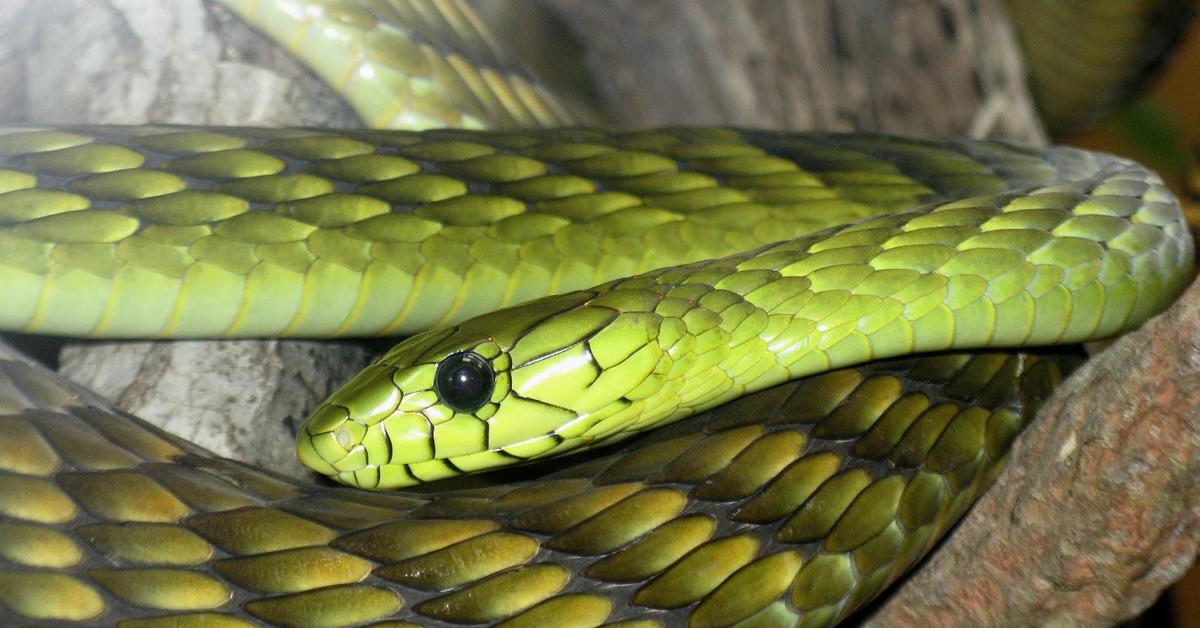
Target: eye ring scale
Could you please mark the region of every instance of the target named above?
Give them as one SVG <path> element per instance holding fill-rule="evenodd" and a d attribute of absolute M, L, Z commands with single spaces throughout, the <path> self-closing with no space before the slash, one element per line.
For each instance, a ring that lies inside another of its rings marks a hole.
<path fill-rule="evenodd" d="M 495 386 L 495 372 L 487 360 L 474 351 L 462 351 L 449 355 L 440 362 L 435 372 L 434 389 L 441 402 L 458 412 L 472 413 L 482 407 L 489 401 Z"/>

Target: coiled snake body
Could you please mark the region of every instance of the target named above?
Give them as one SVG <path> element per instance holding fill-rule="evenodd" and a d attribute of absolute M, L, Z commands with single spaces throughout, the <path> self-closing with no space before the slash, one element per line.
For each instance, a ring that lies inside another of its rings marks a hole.
<path fill-rule="evenodd" d="M 426 624 L 508 621 L 513 625 L 688 622 L 692 625 L 828 625 L 861 606 L 922 556 L 1000 470 L 1007 446 L 1075 359 L 1054 353 L 909 353 L 1076 342 L 1126 331 L 1169 303 L 1182 286 L 1192 249 L 1177 203 L 1155 175 L 1126 160 L 1067 148 L 1033 150 L 1000 143 L 721 130 L 423 132 L 87 127 L 0 132 L 0 324 L 23 331 L 119 336 L 399 334 L 451 323 L 402 343 L 316 410 L 300 439 L 302 460 L 345 483 L 383 489 L 617 441 L 664 422 L 679 422 L 613 452 L 521 482 L 441 494 L 387 494 L 301 485 L 216 457 L 153 428 L 12 355 L 0 365 L 0 617 L 10 623 L 75 621 L 140 625 L 342 625 L 400 618 Z M 489 316 L 493 309 L 565 292 Z"/>

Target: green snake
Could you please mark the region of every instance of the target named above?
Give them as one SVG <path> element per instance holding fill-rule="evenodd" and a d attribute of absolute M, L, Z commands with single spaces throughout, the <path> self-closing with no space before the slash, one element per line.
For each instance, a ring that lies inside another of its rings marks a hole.
<path fill-rule="evenodd" d="M 6 623 L 74 621 L 134 626 L 418 624 L 597 625 L 830 625 L 862 606 L 924 555 L 1000 470 L 1009 444 L 1076 359 L 1061 353 L 953 353 L 966 350 L 1071 343 L 1127 331 L 1170 303 L 1185 282 L 1192 246 L 1177 203 L 1156 175 L 1127 160 L 1068 148 L 1032 149 L 1003 143 L 723 129 L 343 131 L 149 127 L 6 128 L 0 137 L 0 326 L 27 332 L 119 337 L 402 335 L 433 327 L 400 343 L 318 408 L 300 433 L 299 457 L 312 468 L 354 487 L 391 488 L 607 445 L 599 457 L 543 461 L 516 483 L 444 493 L 376 493 L 295 483 L 212 455 L 124 413 L 6 350 L 0 369 L 0 618 Z M 407 70 L 462 71 L 446 96 L 467 126 L 502 116 L 507 126 L 556 122 L 565 114 L 519 75 L 473 70 L 451 52 L 438 66 L 431 23 L 472 24 L 457 4 L 387 3 L 413 30 L 395 30 L 343 4 L 335 22 L 393 46 Z M 345 60 L 326 50 L 323 77 L 344 76 Z"/>

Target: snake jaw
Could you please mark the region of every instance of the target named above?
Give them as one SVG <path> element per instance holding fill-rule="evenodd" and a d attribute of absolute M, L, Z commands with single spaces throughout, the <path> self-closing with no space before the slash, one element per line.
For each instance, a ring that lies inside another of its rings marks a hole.
<path fill-rule="evenodd" d="M 562 454 L 634 435 L 640 421 L 651 422 L 663 412 L 647 412 L 642 398 L 660 393 L 671 403 L 674 387 L 664 383 L 675 364 L 659 338 L 660 314 L 621 311 L 622 294 L 592 302 L 595 292 L 543 299 L 464 322 L 456 328 L 420 334 L 401 342 L 332 396 L 307 422 L 300 443 L 302 461 L 315 471 L 362 488 L 395 488 Z M 484 383 L 479 390 L 456 388 L 444 375 L 470 366 L 465 382 Z M 603 340 L 603 347 L 594 347 L 592 340 Z"/>

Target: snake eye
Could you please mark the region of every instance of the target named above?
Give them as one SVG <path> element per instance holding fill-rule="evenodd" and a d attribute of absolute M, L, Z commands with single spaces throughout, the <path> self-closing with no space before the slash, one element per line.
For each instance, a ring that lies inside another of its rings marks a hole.
<path fill-rule="evenodd" d="M 434 390 L 443 403 L 458 412 L 473 412 L 483 406 L 489 400 L 495 385 L 495 374 L 490 364 L 480 355 L 472 351 L 464 351 L 449 355 L 440 362 L 435 375 Z"/>

